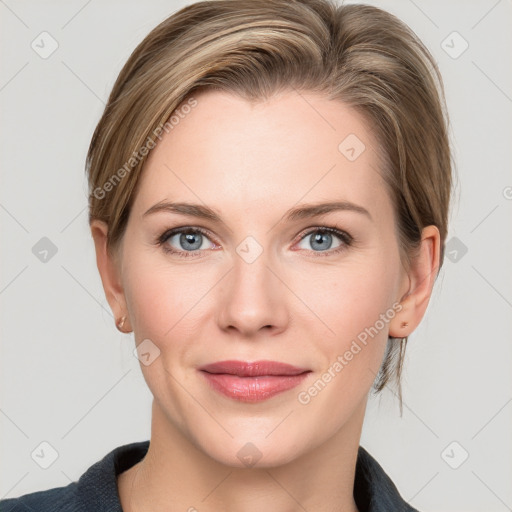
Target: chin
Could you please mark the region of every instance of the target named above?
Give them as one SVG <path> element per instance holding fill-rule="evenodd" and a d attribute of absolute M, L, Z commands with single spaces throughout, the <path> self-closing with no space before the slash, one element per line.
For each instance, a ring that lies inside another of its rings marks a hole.
<path fill-rule="evenodd" d="M 219 463 L 229 467 L 238 468 L 270 468 L 286 465 L 306 452 L 309 446 L 313 445 L 313 439 L 318 442 L 318 434 L 311 433 L 311 441 L 304 437 L 304 433 L 290 431 L 290 424 L 278 436 L 277 431 L 267 434 L 273 430 L 266 428 L 258 429 L 254 427 L 250 429 L 239 428 L 237 432 L 228 428 L 233 437 L 222 434 L 218 436 L 209 436 L 205 440 L 204 431 L 196 440 L 196 444 L 203 453 Z M 273 422 L 273 429 L 283 419 Z M 296 424 L 292 428 L 296 430 L 301 428 Z"/>
<path fill-rule="evenodd" d="M 256 442 L 247 441 L 241 442 L 231 442 L 221 451 L 215 449 L 207 454 L 212 458 L 223 465 L 234 468 L 247 469 L 253 468 L 258 469 L 270 468 L 282 466 L 288 464 L 299 456 L 296 447 L 290 446 L 276 446 L 267 440 L 264 444 L 260 443 L 256 440 Z"/>

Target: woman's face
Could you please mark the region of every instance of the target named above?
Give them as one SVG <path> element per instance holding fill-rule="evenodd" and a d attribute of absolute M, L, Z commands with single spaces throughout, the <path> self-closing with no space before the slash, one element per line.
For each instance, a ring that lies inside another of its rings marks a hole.
<path fill-rule="evenodd" d="M 376 144 L 359 115 L 342 103 L 313 94 L 286 92 L 268 101 L 253 104 L 229 94 L 211 91 L 196 96 L 197 103 L 151 151 L 134 201 L 121 248 L 120 276 L 131 326 L 142 349 L 141 367 L 164 428 L 184 437 L 204 453 L 225 464 L 243 467 L 245 454 L 267 466 L 285 463 L 362 424 L 367 395 L 383 359 L 390 323 L 410 283 L 400 263 L 392 205 L 380 173 Z M 225 360 L 248 362 L 267 360 L 289 364 L 309 372 L 299 377 L 208 377 L 200 367 Z M 309 206 L 336 202 L 357 205 L 354 209 L 328 209 L 314 216 L 289 212 Z M 194 204 L 186 212 L 160 207 L 166 203 Z M 267 384 L 272 392 L 292 384 L 291 388 L 265 397 L 260 392 Z M 226 383 L 227 395 L 217 390 L 211 381 Z M 217 217 L 195 215 L 207 209 Z"/>

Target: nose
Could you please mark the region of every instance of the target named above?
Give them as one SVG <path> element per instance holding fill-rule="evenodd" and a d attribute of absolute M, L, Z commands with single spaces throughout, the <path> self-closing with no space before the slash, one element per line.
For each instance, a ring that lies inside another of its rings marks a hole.
<path fill-rule="evenodd" d="M 224 280 L 224 284 L 220 289 L 218 308 L 218 325 L 222 330 L 236 332 L 241 337 L 256 337 L 260 332 L 264 335 L 274 335 L 285 330 L 289 320 L 289 310 L 287 306 L 291 293 L 286 286 L 286 280 L 282 270 L 278 265 L 272 264 L 264 251 L 254 261 L 235 254 L 233 267 Z"/>

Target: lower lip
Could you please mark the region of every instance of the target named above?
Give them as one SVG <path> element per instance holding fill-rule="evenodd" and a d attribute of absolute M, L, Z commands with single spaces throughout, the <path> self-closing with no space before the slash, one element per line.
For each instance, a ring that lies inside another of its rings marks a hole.
<path fill-rule="evenodd" d="M 240 377 L 229 374 L 214 374 L 201 371 L 208 381 L 211 386 L 217 391 L 230 398 L 246 402 L 255 402 L 262 401 L 298 386 L 305 379 L 309 372 L 291 376 L 269 376 L 247 377 Z"/>

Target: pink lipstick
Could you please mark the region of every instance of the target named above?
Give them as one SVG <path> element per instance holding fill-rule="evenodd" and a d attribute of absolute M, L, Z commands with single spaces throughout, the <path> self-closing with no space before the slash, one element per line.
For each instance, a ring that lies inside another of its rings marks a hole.
<path fill-rule="evenodd" d="M 268 399 L 278 394 L 293 388 L 300 384 L 311 370 L 306 369 L 279 362 L 266 360 L 251 362 L 231 360 L 227 361 L 221 361 L 198 368 L 208 381 L 212 388 L 230 398 L 247 402 L 255 402 Z"/>

